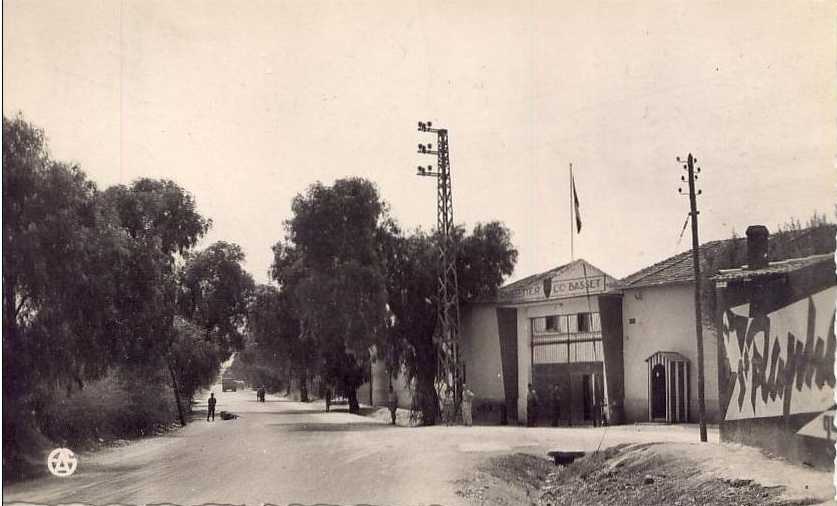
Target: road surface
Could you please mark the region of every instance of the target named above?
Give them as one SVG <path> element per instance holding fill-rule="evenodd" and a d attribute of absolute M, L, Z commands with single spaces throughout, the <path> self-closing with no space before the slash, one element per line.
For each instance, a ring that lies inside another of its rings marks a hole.
<path fill-rule="evenodd" d="M 241 415 L 237 420 L 207 422 L 198 417 L 186 427 L 159 437 L 138 441 L 128 446 L 80 455 L 76 473 L 68 478 L 48 477 L 4 487 L 4 503 L 22 501 L 39 503 L 134 504 L 166 503 L 185 504 L 219 503 L 238 504 L 386 504 L 397 505 L 432 504 L 461 505 L 465 500 L 456 494 L 457 481 L 464 478 L 489 457 L 503 453 L 522 452 L 544 455 L 549 449 L 584 450 L 626 442 L 668 441 L 694 443 L 698 438 L 694 427 L 670 427 L 635 426 L 600 428 L 444 427 L 411 428 L 390 426 L 382 421 L 341 412 L 324 413 L 320 403 L 302 404 L 268 395 L 266 403 L 257 403 L 254 390 L 222 393 L 216 384 L 217 412 L 224 410 Z M 205 399 L 197 405 L 198 412 L 206 410 Z"/>

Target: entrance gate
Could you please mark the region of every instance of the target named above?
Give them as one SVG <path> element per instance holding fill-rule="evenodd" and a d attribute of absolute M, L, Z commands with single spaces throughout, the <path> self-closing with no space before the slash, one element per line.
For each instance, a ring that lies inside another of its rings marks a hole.
<path fill-rule="evenodd" d="M 582 313 L 576 314 L 551 316 L 531 319 L 531 332 L 532 383 L 540 400 L 536 424 L 547 425 L 552 423 L 554 405 L 552 391 L 554 385 L 558 384 L 559 400 L 559 425 L 573 425 L 593 423 L 596 411 L 604 405 L 604 377 L 602 339 L 598 313 Z"/>

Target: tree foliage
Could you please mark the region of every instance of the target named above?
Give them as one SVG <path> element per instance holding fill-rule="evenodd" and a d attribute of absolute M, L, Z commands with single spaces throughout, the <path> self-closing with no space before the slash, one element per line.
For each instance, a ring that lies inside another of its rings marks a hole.
<path fill-rule="evenodd" d="M 216 242 L 205 249 L 188 257 L 180 277 L 180 299 L 179 306 L 181 314 L 190 320 L 202 330 L 206 339 L 216 343 L 225 359 L 233 351 L 243 348 L 244 331 L 249 302 L 255 286 L 252 276 L 243 269 L 244 253 L 238 245 L 224 242 Z"/>
<path fill-rule="evenodd" d="M 195 257 L 189 254 L 212 223 L 198 213 L 193 196 L 175 183 L 167 180 L 140 179 L 129 185 L 119 185 L 100 192 L 79 167 L 53 160 L 48 153 L 44 132 L 20 118 L 3 118 L 3 353 L 15 359 L 3 363 L 3 399 L 15 407 L 4 412 L 4 450 L 20 433 L 21 424 L 5 413 L 33 413 L 41 401 L 59 388 L 71 392 L 114 371 L 143 378 L 159 378 L 167 368 L 179 387 L 175 392 L 190 396 L 199 385 L 206 385 L 227 348 L 239 345 L 252 280 L 240 267 L 244 257 L 237 245 L 215 245 Z M 175 319 L 180 295 L 187 292 L 194 302 L 186 319 Z M 178 272 L 178 258 L 184 255 L 192 260 L 182 274 Z"/>
<path fill-rule="evenodd" d="M 437 352 L 433 339 L 438 322 L 438 253 L 440 237 L 418 231 L 406 236 L 394 226 L 388 230 L 389 238 L 380 242 L 386 259 L 387 285 L 389 307 L 394 317 L 388 327 L 387 339 L 382 348 L 390 370 L 397 372 L 402 364 L 409 379 L 415 381 L 417 407 L 425 424 L 433 424 L 438 416 L 439 404 L 435 383 Z M 498 221 L 475 225 L 471 234 L 466 234 L 464 228 L 456 227 L 452 236 L 455 253 L 459 293 L 461 305 L 483 298 L 493 297 L 505 278 L 512 273 L 518 255 L 512 244 L 510 231 Z"/>
<path fill-rule="evenodd" d="M 274 278 L 289 295 L 288 300 L 299 323 L 299 341 L 318 352 L 318 362 L 312 365 L 325 374 L 325 380 L 343 386 L 349 398 L 351 410 L 356 411 L 358 407 L 355 391 L 362 381 L 369 359 L 369 349 L 382 336 L 386 315 L 386 297 L 383 268 L 376 243 L 378 227 L 383 217 L 385 209 L 373 184 L 357 177 L 337 180 L 331 187 L 318 183 L 311 185 L 305 194 L 297 195 L 292 204 L 293 217 L 286 222 L 287 238 L 274 247 L 275 259 L 272 271 Z M 302 379 L 304 384 L 311 367 L 306 364 Z"/>
<path fill-rule="evenodd" d="M 280 287 L 259 287 L 251 310 L 250 333 L 265 352 L 284 354 L 303 391 L 307 378 L 314 374 L 349 397 L 350 409 L 357 410 L 356 388 L 367 378 L 371 350 L 375 349 L 375 359 L 383 360 L 392 375 L 404 370 L 416 386 L 416 395 L 425 423 L 433 423 L 438 413 L 438 400 L 435 388 L 437 352 L 433 338 L 437 323 L 439 256 L 440 235 L 420 232 L 405 234 L 390 217 L 374 186 L 363 179 L 351 178 L 336 181 L 332 187 L 317 183 L 292 201 L 293 217 L 286 222 L 287 237 L 275 245 L 271 275 Z M 458 274 L 461 303 L 493 296 L 505 277 L 511 274 L 517 257 L 508 229 L 498 221 L 477 225 L 469 235 L 462 226 L 454 229 L 452 240 Z"/>
<path fill-rule="evenodd" d="M 106 304 L 107 298 L 101 287 L 110 285 L 107 274 L 92 269 L 104 261 L 117 245 L 113 236 L 100 237 L 97 232 L 96 189 L 79 168 L 51 160 L 47 151 L 43 132 L 18 118 L 3 121 L 3 352 L 16 360 L 4 362 L 4 398 L 24 396 L 39 384 L 81 384 L 85 379 L 98 377 L 126 343 L 111 339 L 108 330 L 114 308 Z"/>
<path fill-rule="evenodd" d="M 190 399 L 201 388 L 210 384 L 215 380 L 222 358 L 219 348 L 215 343 L 206 339 L 203 330 L 193 323 L 178 316 L 174 322 L 174 338 L 168 353 L 168 362 L 175 375 L 180 392 L 185 398 Z"/>

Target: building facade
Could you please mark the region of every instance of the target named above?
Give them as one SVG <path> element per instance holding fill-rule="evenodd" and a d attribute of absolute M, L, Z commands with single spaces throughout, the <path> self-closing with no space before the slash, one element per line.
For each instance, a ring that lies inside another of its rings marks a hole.
<path fill-rule="evenodd" d="M 555 401 L 551 390 L 558 385 L 557 405 L 560 425 L 592 423 L 598 410 L 607 405 L 621 405 L 621 325 L 621 298 L 616 291 L 616 279 L 583 260 L 577 260 L 541 274 L 529 277 L 501 288 L 495 300 L 476 303 L 462 309 L 462 353 L 465 369 L 465 381 L 477 397 L 474 407 L 479 411 L 490 405 L 490 411 L 505 413 L 510 421 L 526 422 L 528 415 L 528 385 L 533 384 L 538 396 L 538 423 L 551 423 Z"/>

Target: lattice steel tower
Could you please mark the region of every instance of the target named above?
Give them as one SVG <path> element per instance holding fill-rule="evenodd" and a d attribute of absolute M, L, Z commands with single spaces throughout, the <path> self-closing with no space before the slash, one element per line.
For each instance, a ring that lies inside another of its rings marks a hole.
<path fill-rule="evenodd" d="M 431 122 L 418 122 L 418 131 L 435 133 L 438 138 L 435 151 L 432 144 L 418 144 L 419 154 L 437 155 L 437 169 L 433 170 L 432 165 L 418 167 L 417 175 L 437 178 L 437 225 L 439 236 L 439 296 L 437 329 L 434 338 L 438 352 L 437 383 L 442 389 L 440 393 L 444 400 L 447 391 L 451 393 L 454 412 L 444 414 L 449 423 L 451 414 L 455 420 L 459 417 L 462 392 L 462 371 L 460 357 L 460 317 L 455 245 L 453 243 L 453 207 L 448 145 L 448 130 L 433 128 Z"/>

